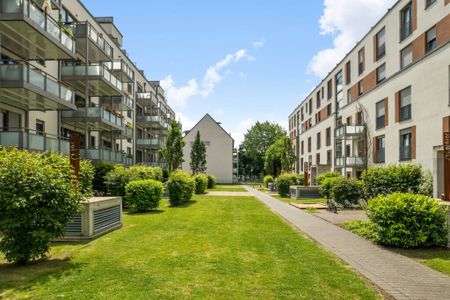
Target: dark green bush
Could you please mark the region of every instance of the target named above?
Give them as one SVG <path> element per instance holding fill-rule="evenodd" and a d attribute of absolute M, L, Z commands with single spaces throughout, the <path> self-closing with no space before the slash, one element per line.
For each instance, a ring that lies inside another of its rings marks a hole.
<path fill-rule="evenodd" d="M 112 170 L 114 169 L 114 165 L 110 163 L 96 163 L 94 164 L 93 164 L 95 172 L 94 178 L 93 181 L 93 189 L 96 193 L 105 194 L 106 194 L 107 190 L 106 184 L 105 183 L 106 179 L 105 178 L 108 173 Z"/>
<path fill-rule="evenodd" d="M 215 176 L 213 175 L 208 175 L 208 189 L 214 189 L 216 187 L 217 181 Z"/>
<path fill-rule="evenodd" d="M 292 181 L 293 185 L 304 185 L 304 175 L 302 174 L 293 174 L 291 175 L 292 177 Z"/>
<path fill-rule="evenodd" d="M 342 177 L 336 179 L 332 182 L 331 195 L 332 199 L 340 206 L 347 208 L 351 208 L 357 205 L 363 194 L 363 183 L 360 181 Z M 327 178 L 325 182 L 333 179 Z"/>
<path fill-rule="evenodd" d="M 23 264 L 29 261 L 45 257 L 51 241 L 65 235 L 65 226 L 71 216 L 77 213 L 82 195 L 76 188 L 73 182 L 73 174 L 68 157 L 53 153 L 42 154 L 3 148 L 0 148 L 0 230 L 3 234 L 0 238 L 0 250 L 8 261 Z"/>
<path fill-rule="evenodd" d="M 273 176 L 269 175 L 268 175 L 264 177 L 263 182 L 265 188 L 268 188 L 269 183 L 275 182 L 274 181 L 274 180 Z"/>
<path fill-rule="evenodd" d="M 195 181 L 188 173 L 178 170 L 171 174 L 167 183 L 167 187 L 169 192 L 169 201 L 172 206 L 177 206 L 181 205 L 190 201 L 194 193 L 195 189 Z"/>
<path fill-rule="evenodd" d="M 325 179 L 332 178 L 339 178 L 343 176 L 338 172 L 328 172 L 323 174 L 322 174 L 317 177 L 316 180 L 317 185 L 320 186 Z"/>
<path fill-rule="evenodd" d="M 289 197 L 290 193 L 290 186 L 293 185 L 293 176 L 290 174 L 283 174 L 285 175 L 280 175 L 275 181 L 276 187 L 279 195 L 284 198 Z"/>
<path fill-rule="evenodd" d="M 322 195 L 328 199 L 331 199 L 332 197 L 332 189 L 334 184 L 338 179 L 343 178 L 343 177 L 339 175 L 338 177 L 334 177 L 332 176 L 321 178 L 320 181 L 319 190 Z"/>
<path fill-rule="evenodd" d="M 388 196 L 379 196 L 371 200 L 368 205 L 367 210 L 368 217 L 376 226 L 376 231 L 379 243 L 389 246 L 408 248 L 414 247 L 440 245 L 445 245 L 447 241 L 447 234 L 448 232 L 446 222 L 447 218 L 446 213 L 447 208 L 440 204 L 439 201 L 423 195 L 418 195 L 407 193 L 395 193 Z"/>
<path fill-rule="evenodd" d="M 198 174 L 194 176 L 193 177 L 195 181 L 195 193 L 198 194 L 204 194 L 206 191 L 208 184 L 208 178 L 206 175 L 202 174 Z"/>
<path fill-rule="evenodd" d="M 348 230 L 360 236 L 376 242 L 379 240 L 376 229 L 376 225 L 370 221 L 354 220 L 352 221 L 348 221 L 343 223 L 343 227 Z"/>
<path fill-rule="evenodd" d="M 163 177 L 162 182 L 164 183 L 168 181 L 170 175 L 168 170 L 165 168 L 161 171 L 163 171 Z"/>
<path fill-rule="evenodd" d="M 386 195 L 398 192 L 403 193 L 412 193 L 416 194 L 422 191 L 420 189 L 426 175 L 421 166 L 420 165 L 406 164 L 400 164 L 396 165 L 392 165 L 385 167 L 372 167 L 366 172 L 362 176 L 365 186 L 365 195 L 368 200 L 379 195 Z"/>
<path fill-rule="evenodd" d="M 80 178 L 79 186 L 80 192 L 86 197 L 92 197 L 93 195 L 93 181 L 95 174 L 95 170 L 91 162 L 87 160 L 81 160 L 80 163 L 80 167 L 79 180 Z"/>
<path fill-rule="evenodd" d="M 161 182 L 154 180 L 139 180 L 129 182 L 126 186 L 126 195 L 125 197 L 131 208 L 138 212 L 144 212 L 148 210 L 153 210 L 159 207 L 159 203 L 162 195 L 164 186 Z"/>

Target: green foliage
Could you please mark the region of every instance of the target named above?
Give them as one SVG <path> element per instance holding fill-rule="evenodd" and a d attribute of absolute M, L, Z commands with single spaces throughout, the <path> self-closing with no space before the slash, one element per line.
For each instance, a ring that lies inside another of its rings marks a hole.
<path fill-rule="evenodd" d="M 288 197 L 290 194 L 290 186 L 293 185 L 293 176 L 289 174 L 283 174 L 285 175 L 280 175 L 275 181 L 276 186 L 278 193 L 281 197 Z"/>
<path fill-rule="evenodd" d="M 88 197 L 92 197 L 93 195 L 93 180 L 95 176 L 95 170 L 91 162 L 87 160 L 81 160 L 80 163 L 79 184 L 79 189 L 83 196 Z"/>
<path fill-rule="evenodd" d="M 168 170 L 165 168 L 161 171 L 163 171 L 162 182 L 164 183 L 168 181 L 170 175 Z"/>
<path fill-rule="evenodd" d="M 153 210 L 159 207 L 159 202 L 160 202 L 164 186 L 161 182 L 154 180 L 139 180 L 129 182 L 126 186 L 126 193 L 125 197 L 131 208 L 138 212 L 144 212 L 148 210 Z"/>
<path fill-rule="evenodd" d="M 376 226 L 375 224 L 369 221 L 355 220 L 351 221 L 348 221 L 343 223 L 343 227 L 348 230 L 360 236 L 373 241 L 378 241 L 379 239 L 378 234 L 377 236 Z"/>
<path fill-rule="evenodd" d="M 396 193 L 386 196 L 381 195 L 371 200 L 368 205 L 367 210 L 368 217 L 376 226 L 376 231 L 379 242 L 385 245 L 406 248 L 437 245 L 445 245 L 447 241 L 447 234 L 448 232 L 446 222 L 447 218 L 446 213 L 447 209 L 436 200 L 426 196 L 407 193 Z"/>
<path fill-rule="evenodd" d="M 357 205 L 363 194 L 363 183 L 357 180 L 349 179 L 343 177 L 337 179 L 332 183 L 331 194 L 333 200 L 340 206 L 347 208 L 351 208 Z"/>
<path fill-rule="evenodd" d="M 76 188 L 73 181 L 74 177 L 68 158 L 54 153 L 30 153 L 13 149 L 0 148 L 0 231 L 3 235 L 0 239 L 0 249 L 8 261 L 23 264 L 29 261 L 45 257 L 49 249 L 49 245 L 52 240 L 64 235 L 66 222 L 77 212 L 82 195 Z M 90 175 L 85 174 L 85 183 Z M 84 168 L 89 168 L 83 162 Z M 88 187 L 84 186 L 86 193 Z"/>
<path fill-rule="evenodd" d="M 422 178 L 421 183 L 419 187 L 418 193 L 426 196 L 433 197 L 433 176 L 431 172 L 426 172 L 424 171 Z"/>
<path fill-rule="evenodd" d="M 213 175 L 208 175 L 208 189 L 214 189 L 216 187 L 217 183 L 216 177 Z"/>
<path fill-rule="evenodd" d="M 166 143 L 161 152 L 163 159 L 167 165 L 168 170 L 169 174 L 179 168 L 184 161 L 183 156 L 183 149 L 185 145 L 185 142 L 182 135 L 182 131 L 181 124 L 173 120 L 170 125 L 171 125 L 171 129 L 168 134 L 167 138 Z"/>
<path fill-rule="evenodd" d="M 274 180 L 273 176 L 269 175 L 265 176 L 263 180 L 263 184 L 265 188 L 268 188 L 269 183 L 275 182 L 274 181 Z"/>
<path fill-rule="evenodd" d="M 193 175 L 195 182 L 195 193 L 198 194 L 204 194 L 206 191 L 208 184 L 208 178 L 206 175 L 202 174 L 198 174 L 194 176 Z"/>
<path fill-rule="evenodd" d="M 196 174 L 203 173 L 207 170 L 206 163 L 207 165 L 206 158 L 206 148 L 205 143 L 201 140 L 201 136 L 199 131 L 197 131 L 196 137 L 192 146 L 190 157 L 191 158 L 190 167 L 192 171 L 192 174 Z"/>
<path fill-rule="evenodd" d="M 295 185 L 304 185 L 304 175 L 302 174 L 293 174 L 291 175 L 292 177 L 292 184 Z"/>
<path fill-rule="evenodd" d="M 421 191 L 421 186 L 425 188 L 423 184 L 426 174 L 420 165 L 406 164 L 400 164 L 396 165 L 392 165 L 385 167 L 376 167 L 368 168 L 370 169 L 361 176 L 365 184 L 365 196 L 369 199 L 376 197 L 379 195 L 386 195 L 398 192 L 403 193 L 414 193 L 425 192 L 429 195 L 429 191 Z"/>
<path fill-rule="evenodd" d="M 332 197 L 332 189 L 334 185 L 334 183 L 339 179 L 344 177 L 338 176 L 340 177 L 335 177 L 329 176 L 331 177 L 325 177 L 320 179 L 320 181 L 319 190 L 322 195 L 328 199 L 331 199 Z"/>
<path fill-rule="evenodd" d="M 167 187 L 169 192 L 169 201 L 172 206 L 177 206 L 181 205 L 190 201 L 194 193 L 196 184 L 194 179 L 187 173 L 180 170 L 176 170 L 171 174 L 167 183 Z"/>
<path fill-rule="evenodd" d="M 105 182 L 105 177 L 110 171 L 114 169 L 114 165 L 110 163 L 97 163 L 93 164 L 95 172 L 95 174 L 93 180 L 93 191 L 105 194 L 107 192 L 107 188 Z"/>
<path fill-rule="evenodd" d="M 338 172 L 329 172 L 322 174 L 317 177 L 316 180 L 318 186 L 320 186 L 323 181 L 328 178 L 338 178 L 342 177 L 340 173 Z"/>
<path fill-rule="evenodd" d="M 264 166 L 266 173 L 276 176 L 281 172 L 291 172 L 294 163 L 296 158 L 294 152 L 292 142 L 289 137 L 283 136 L 276 140 L 267 150 L 264 156 Z"/>

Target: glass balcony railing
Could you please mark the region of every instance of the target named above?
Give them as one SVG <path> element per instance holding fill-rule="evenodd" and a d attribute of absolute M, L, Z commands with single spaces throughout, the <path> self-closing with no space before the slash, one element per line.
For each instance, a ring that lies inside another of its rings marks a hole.
<path fill-rule="evenodd" d="M 111 97 L 100 97 L 101 102 L 105 104 L 117 105 L 121 108 L 118 110 L 129 110 L 129 109 L 133 110 L 134 108 L 134 100 L 126 96 L 113 96 Z"/>
<path fill-rule="evenodd" d="M 134 73 L 132 69 L 122 60 L 118 60 L 120 61 L 108 62 L 106 62 L 105 65 L 110 69 L 117 72 L 123 72 L 132 82 L 134 79 Z"/>
<path fill-rule="evenodd" d="M 33 24 L 37 26 L 49 34 L 54 38 L 68 50 L 73 53 L 75 53 L 75 42 L 73 37 L 68 34 L 59 26 L 58 22 L 45 13 L 40 7 L 30 0 L 0 0 L 0 15 L 7 17 L 9 16 L 20 15 L 27 18 L 33 22 Z"/>
<path fill-rule="evenodd" d="M 150 146 L 161 147 L 164 145 L 164 141 L 160 139 L 146 139 L 140 138 L 142 139 L 137 139 L 136 144 L 142 146 Z"/>
<path fill-rule="evenodd" d="M 19 148 L 33 151 L 46 152 L 50 152 L 50 151 L 63 153 L 68 155 L 70 151 L 70 147 L 68 139 L 63 138 L 59 138 L 56 136 L 45 133 L 41 133 L 31 130 L 20 128 L 10 128 L 8 129 L 0 129 L 0 145 L 4 147 L 15 147 Z"/>
<path fill-rule="evenodd" d="M 105 40 L 102 36 L 91 24 L 87 23 L 79 23 L 76 25 L 75 32 L 75 36 L 78 38 L 88 38 L 104 52 L 108 57 L 112 58 L 113 56 L 113 48 Z"/>
<path fill-rule="evenodd" d="M 339 167 L 347 167 L 351 168 L 358 167 L 363 167 L 364 165 L 364 159 L 361 157 L 339 157 L 337 158 L 336 159 L 336 166 Z"/>
<path fill-rule="evenodd" d="M 98 118 L 105 122 L 106 122 L 118 128 L 125 130 L 126 126 L 126 122 L 121 118 L 108 111 L 101 107 L 90 107 L 86 108 L 79 108 L 75 111 L 66 111 L 62 112 L 62 118 Z"/>
<path fill-rule="evenodd" d="M 82 149 L 81 148 L 80 153 L 83 158 L 98 161 L 108 162 L 127 165 L 131 165 L 132 163 L 132 157 L 122 152 L 117 151 L 113 151 L 109 149 Z"/>
<path fill-rule="evenodd" d="M 17 86 L 15 83 L 26 83 L 32 86 L 50 94 L 60 99 L 72 104 L 74 103 L 75 93 L 71 90 L 57 81 L 57 80 L 51 77 L 47 74 L 28 65 L 24 64 L 7 64 L 1 65 L 0 63 L 0 82 L 2 83 L 1 87 L 7 88 Z"/>
<path fill-rule="evenodd" d="M 123 92 L 123 85 L 121 81 L 114 75 L 111 72 L 106 66 L 94 65 L 85 66 L 83 65 L 75 66 L 71 65 L 67 65 L 62 67 L 62 76 L 72 77 L 96 76 L 100 77 L 107 82 L 117 89 Z"/>
<path fill-rule="evenodd" d="M 337 128 L 335 133 L 336 137 L 349 136 L 361 135 L 363 134 L 365 129 L 364 126 L 360 125 L 343 125 Z"/>

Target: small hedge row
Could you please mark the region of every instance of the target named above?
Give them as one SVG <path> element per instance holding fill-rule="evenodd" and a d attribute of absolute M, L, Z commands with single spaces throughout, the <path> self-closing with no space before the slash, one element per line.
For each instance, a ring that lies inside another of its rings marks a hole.
<path fill-rule="evenodd" d="M 186 203 L 190 201 L 194 193 L 195 189 L 195 182 L 194 178 L 185 172 L 181 171 L 182 170 L 177 170 L 171 174 L 167 183 L 167 188 L 169 192 L 169 201 L 172 206 L 178 206 Z"/>
<path fill-rule="evenodd" d="M 126 185 L 126 194 L 125 198 L 127 202 L 131 208 L 138 212 L 144 212 L 148 210 L 153 210 L 159 207 L 159 205 L 162 195 L 164 187 L 162 183 L 158 181 L 154 180 L 140 180 L 136 181 L 132 181 Z"/>
<path fill-rule="evenodd" d="M 205 193 L 208 186 L 208 178 L 206 175 L 202 174 L 198 174 L 194 176 L 193 177 L 195 181 L 195 193 L 198 194 L 203 194 Z"/>
<path fill-rule="evenodd" d="M 285 174 L 278 176 L 275 181 L 275 183 L 278 193 L 281 197 L 288 197 L 290 194 L 290 186 L 293 185 L 303 185 L 304 183 L 304 178 L 302 174 Z"/>
<path fill-rule="evenodd" d="M 216 187 L 217 183 L 216 177 L 213 175 L 208 175 L 208 183 L 207 188 L 210 189 L 214 189 Z"/>

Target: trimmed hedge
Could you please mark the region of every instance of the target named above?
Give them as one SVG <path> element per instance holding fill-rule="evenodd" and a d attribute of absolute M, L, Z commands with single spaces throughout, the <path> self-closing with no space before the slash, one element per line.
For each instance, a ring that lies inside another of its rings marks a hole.
<path fill-rule="evenodd" d="M 214 189 L 216 187 L 217 183 L 216 177 L 213 175 L 208 175 L 208 183 L 207 188 L 210 189 Z"/>
<path fill-rule="evenodd" d="M 171 174 L 167 183 L 167 187 L 169 192 L 169 201 L 172 206 L 178 206 L 186 203 L 190 201 L 194 193 L 195 189 L 195 181 L 188 173 L 178 170 Z"/>
<path fill-rule="evenodd" d="M 269 175 L 265 176 L 263 180 L 263 184 L 265 188 L 268 188 L 269 183 L 275 182 L 274 181 L 274 180 L 273 176 Z"/>
<path fill-rule="evenodd" d="M 442 245 L 446 245 L 448 231 L 446 223 L 447 217 L 446 213 L 447 208 L 441 205 L 439 201 L 423 195 L 418 195 L 407 193 L 395 193 L 388 196 L 379 196 L 371 200 L 368 205 L 367 210 L 368 217 L 376 226 L 376 232 L 379 243 L 389 246 L 407 248 L 425 246 Z"/>
<path fill-rule="evenodd" d="M 193 177 L 195 181 L 195 193 L 198 194 L 203 194 L 205 193 L 208 186 L 208 178 L 206 175 L 202 174 L 198 174 L 194 176 Z"/>
<path fill-rule="evenodd" d="M 126 186 L 126 193 L 125 197 L 131 208 L 138 212 L 144 212 L 148 210 L 153 210 L 159 207 L 159 203 L 162 195 L 164 186 L 161 182 L 154 180 L 140 180 L 129 182 Z"/>
<path fill-rule="evenodd" d="M 293 176 L 289 174 L 283 174 L 285 175 L 280 175 L 275 181 L 276 187 L 279 195 L 284 198 L 288 197 L 290 194 L 290 186 L 293 185 Z"/>
<path fill-rule="evenodd" d="M 0 239 L 0 249 L 5 255 L 6 261 L 24 264 L 29 261 L 45 257 L 51 241 L 64 235 L 67 221 L 78 212 L 80 202 L 83 196 L 73 183 L 73 174 L 68 157 L 53 153 L 31 153 L 14 149 L 0 148 L 0 231 L 3 235 Z M 84 181 L 80 184 L 86 194 L 89 190 L 89 179 L 91 175 L 82 173 L 90 168 L 84 161 L 81 176 Z"/>
<path fill-rule="evenodd" d="M 363 193 L 363 183 L 360 181 L 342 177 L 335 179 L 329 178 L 324 181 L 331 181 L 332 188 L 331 189 L 331 196 L 334 201 L 340 206 L 347 208 L 351 208 L 357 205 L 362 197 Z"/>

